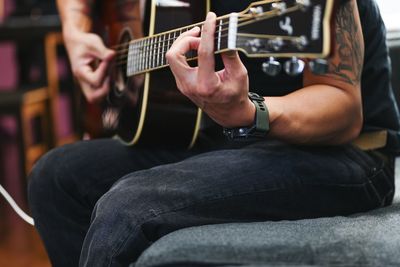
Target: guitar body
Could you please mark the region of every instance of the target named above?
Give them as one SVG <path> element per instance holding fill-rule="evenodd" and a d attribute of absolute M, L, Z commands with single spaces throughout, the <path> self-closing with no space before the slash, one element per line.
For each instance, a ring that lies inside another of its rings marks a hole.
<path fill-rule="evenodd" d="M 126 74 L 126 55 L 120 55 L 117 59 L 112 71 L 111 91 L 102 116 L 103 124 L 107 130 L 113 133 L 124 143 L 130 145 L 150 146 L 185 147 L 189 148 L 195 143 L 200 126 L 201 112 L 196 106 L 177 89 L 175 81 L 169 67 L 147 73 L 129 77 Z M 148 0 L 144 25 L 142 23 L 139 0 L 124 0 L 122 1 L 103 1 L 100 7 L 102 16 L 99 31 L 108 47 L 114 47 L 145 36 L 151 36 L 157 33 L 203 21 L 206 13 L 206 1 L 190 0 L 182 0 L 189 6 L 175 7 L 156 6 L 156 0 Z"/>

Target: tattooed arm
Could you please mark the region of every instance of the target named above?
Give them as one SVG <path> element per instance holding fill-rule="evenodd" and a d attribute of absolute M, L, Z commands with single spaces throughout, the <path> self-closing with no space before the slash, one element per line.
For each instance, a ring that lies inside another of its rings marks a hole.
<path fill-rule="evenodd" d="M 315 75 L 307 70 L 304 75 L 304 88 L 284 97 L 271 97 L 265 99 L 271 113 L 271 135 L 296 143 L 309 143 L 338 144 L 347 142 L 357 137 L 361 129 L 363 120 L 360 82 L 364 57 L 364 46 L 361 26 L 356 1 L 350 0 L 340 6 L 336 14 L 336 37 L 333 57 L 330 60 L 328 73 L 324 75 Z"/>
<path fill-rule="evenodd" d="M 304 75 L 304 87 L 290 94 L 279 97 L 266 97 L 265 101 L 270 113 L 270 136 L 292 143 L 323 144 L 339 144 L 348 142 L 358 136 L 362 125 L 362 110 L 360 86 L 360 77 L 362 69 L 364 49 L 363 39 L 356 0 L 348 0 L 345 4 L 341 5 L 337 14 L 336 32 L 337 38 L 336 44 L 333 48 L 335 54 L 330 60 L 330 68 L 327 74 L 318 76 L 306 71 Z M 174 43 L 166 55 L 180 91 L 190 99 L 215 121 L 225 127 L 236 127 L 254 124 L 255 108 L 247 96 L 249 87 L 247 71 L 236 52 L 222 54 L 224 69 L 215 73 L 213 46 L 216 18 L 215 14 L 209 13 L 202 29 L 196 27 L 190 31 L 183 33 Z M 190 49 L 198 49 L 198 67 L 193 68 L 188 65 L 184 56 Z"/>
<path fill-rule="evenodd" d="M 107 72 L 109 65 L 114 56 L 114 52 L 110 49 L 106 48 L 100 37 L 90 32 L 92 26 L 92 22 L 90 14 L 93 0 L 57 0 L 58 9 L 62 20 L 64 41 L 69 55 L 73 72 L 80 84 L 82 91 L 89 102 L 93 102 L 101 100 L 107 93 L 109 89 L 109 79 Z M 92 64 L 96 61 L 100 62 L 96 69 L 92 69 Z"/>

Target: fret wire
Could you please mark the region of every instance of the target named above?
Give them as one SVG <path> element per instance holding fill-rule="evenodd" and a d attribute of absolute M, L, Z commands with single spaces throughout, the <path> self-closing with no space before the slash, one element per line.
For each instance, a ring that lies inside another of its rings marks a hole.
<path fill-rule="evenodd" d="M 147 60 L 147 64 L 146 69 L 150 69 L 151 67 L 151 61 L 152 49 L 151 44 L 152 46 L 151 42 L 151 38 L 149 38 L 148 41 L 148 45 Z"/>
<path fill-rule="evenodd" d="M 148 45 L 149 43 L 147 58 L 147 68 L 150 69 L 151 69 L 151 65 L 152 59 L 151 61 L 152 51 L 152 38 L 150 38 L 152 37 L 148 38 Z"/>
<path fill-rule="evenodd" d="M 161 49 L 161 35 L 159 35 L 158 38 L 158 48 L 157 52 L 158 50 L 157 57 L 157 64 L 158 66 L 161 65 L 161 56 L 162 58 Z"/>
<path fill-rule="evenodd" d="M 145 44 L 145 40 L 142 40 L 141 43 L 141 52 L 140 69 L 141 71 L 145 69 L 144 67 L 145 55 L 145 47 L 143 45 Z"/>
<path fill-rule="evenodd" d="M 137 43 L 136 43 L 134 44 L 133 45 L 133 49 L 132 49 L 133 51 L 130 55 L 129 61 L 130 59 L 131 63 L 133 60 L 133 70 L 136 71 L 137 71 L 137 67 L 136 66 L 137 62 L 134 60 L 133 56 L 136 52 L 137 47 Z"/>
<path fill-rule="evenodd" d="M 154 51 L 155 53 L 154 48 L 154 38 L 151 38 L 150 54 L 150 68 L 153 68 L 154 66 L 154 53 L 155 55 Z"/>
<path fill-rule="evenodd" d="M 141 66 L 142 56 L 142 45 L 141 47 L 142 41 L 140 41 L 139 43 L 138 54 L 139 52 L 138 56 L 139 54 L 138 66 L 138 70 L 140 71 L 142 70 Z"/>
<path fill-rule="evenodd" d="M 220 50 L 221 42 L 221 33 L 222 35 L 221 29 L 223 20 L 221 18 L 218 28 L 218 34 L 217 41 L 218 45 L 217 46 L 217 50 Z"/>
<path fill-rule="evenodd" d="M 157 51 L 157 65 L 160 65 L 160 57 L 161 51 L 160 53 L 161 44 L 160 40 L 161 36 L 160 34 L 157 38 L 157 44 L 158 42 Z"/>
<path fill-rule="evenodd" d="M 137 54 L 138 56 L 140 55 L 139 53 L 139 49 L 138 51 L 139 47 L 139 42 L 137 42 L 136 45 L 135 52 L 133 55 L 132 53 L 132 58 L 133 56 L 135 54 Z M 138 70 L 139 70 L 139 57 L 138 58 L 136 61 L 134 58 L 132 59 L 135 60 L 135 69 Z"/>
<path fill-rule="evenodd" d="M 157 37 L 156 35 L 153 39 L 154 43 L 153 41 L 153 61 L 152 63 L 153 69 L 156 65 L 157 67 L 157 57 L 156 42 Z"/>
<path fill-rule="evenodd" d="M 160 54 L 158 58 L 158 65 L 160 65 L 163 63 L 161 62 L 163 57 L 162 51 L 161 49 L 162 45 L 161 38 L 162 40 L 162 36 L 161 34 L 158 38 L 158 41 L 160 44 L 158 48 L 158 53 Z"/>
<path fill-rule="evenodd" d="M 134 54 L 139 55 L 139 49 L 138 51 L 139 45 L 138 47 L 139 43 L 138 41 L 136 44 L 135 50 L 133 51 L 135 51 L 131 56 L 133 57 Z M 139 59 L 138 61 L 139 57 L 136 61 L 134 58 L 131 60 L 135 60 L 135 69 L 138 70 L 139 70 Z"/>
<path fill-rule="evenodd" d="M 146 43 L 144 44 L 146 44 L 145 55 L 145 63 L 144 68 L 147 69 L 149 68 L 149 64 L 147 63 L 149 63 L 148 58 L 149 60 L 149 54 L 150 50 L 149 45 L 149 39 L 146 39 Z"/>
<path fill-rule="evenodd" d="M 164 35 L 162 35 L 161 38 L 162 39 L 161 44 L 162 42 L 161 51 L 161 64 L 159 65 L 163 65 L 164 64 L 165 56 L 164 46 L 165 42 L 164 41 L 166 36 Z"/>
<path fill-rule="evenodd" d="M 145 70 L 145 65 L 146 53 L 145 55 L 146 51 L 146 39 L 143 40 L 142 53 L 142 63 L 141 70 Z"/>

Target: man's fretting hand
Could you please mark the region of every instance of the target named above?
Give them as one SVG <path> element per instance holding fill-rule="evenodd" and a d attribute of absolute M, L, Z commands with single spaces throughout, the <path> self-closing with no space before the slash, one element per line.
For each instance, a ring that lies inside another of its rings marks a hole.
<path fill-rule="evenodd" d="M 221 125 L 225 127 L 233 127 L 250 125 L 253 123 L 256 109 L 248 97 L 249 85 L 247 71 L 240 59 L 237 52 L 230 52 L 221 54 L 225 69 L 215 72 L 214 46 L 216 15 L 210 12 L 201 30 L 197 27 L 182 34 L 177 39 L 171 47 L 166 56 L 176 80 L 177 85 L 180 91 L 190 99 L 214 120 Z M 198 54 L 198 67 L 190 67 L 186 60 L 185 54 L 191 50 L 197 50 Z"/>

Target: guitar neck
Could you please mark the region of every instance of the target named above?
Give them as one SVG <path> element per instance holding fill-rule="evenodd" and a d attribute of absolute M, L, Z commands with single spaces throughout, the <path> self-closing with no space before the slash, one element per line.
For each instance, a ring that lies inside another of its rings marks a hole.
<path fill-rule="evenodd" d="M 228 50 L 239 50 L 249 57 L 291 57 L 300 56 L 306 58 L 320 58 L 327 57 L 330 52 L 330 35 L 329 31 L 334 0 L 284 0 L 265 0 L 252 3 L 246 10 L 239 13 L 232 13 L 217 18 L 214 43 L 214 52 L 218 53 Z M 168 66 L 165 55 L 175 41 L 180 35 L 196 26 L 202 26 L 204 22 L 195 24 L 124 43 L 117 47 L 117 64 L 125 68 L 127 77 L 147 72 Z M 198 58 L 196 51 L 190 51 L 185 55 L 188 61 Z"/>
<path fill-rule="evenodd" d="M 168 66 L 165 54 L 170 48 L 174 42 L 180 35 L 196 26 L 201 26 L 204 22 L 180 28 L 148 37 L 134 40 L 120 47 L 120 51 L 116 50 L 119 56 L 118 64 L 126 64 L 126 73 L 128 77 Z M 231 43 L 231 50 L 236 42 L 236 29 L 238 16 L 235 13 L 217 18 L 214 48 L 215 53 L 218 53 L 229 48 Z M 190 51 L 185 55 L 188 61 L 198 58 L 196 51 Z"/>

